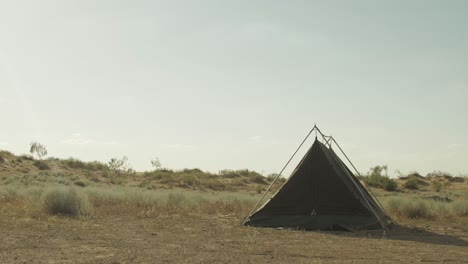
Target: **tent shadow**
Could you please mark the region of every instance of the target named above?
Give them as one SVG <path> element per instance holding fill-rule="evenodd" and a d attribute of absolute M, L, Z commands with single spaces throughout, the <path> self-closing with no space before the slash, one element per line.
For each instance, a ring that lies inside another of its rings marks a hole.
<path fill-rule="evenodd" d="M 332 234 L 340 236 L 356 237 L 379 240 L 391 240 L 408 241 L 415 242 L 438 245 L 451 245 L 463 247 L 468 247 L 468 241 L 454 235 L 442 234 L 436 233 L 426 230 L 419 228 L 399 226 L 395 227 L 391 230 L 386 231 L 385 233 L 381 230 L 362 231 L 352 232 L 327 232 L 328 234 Z"/>

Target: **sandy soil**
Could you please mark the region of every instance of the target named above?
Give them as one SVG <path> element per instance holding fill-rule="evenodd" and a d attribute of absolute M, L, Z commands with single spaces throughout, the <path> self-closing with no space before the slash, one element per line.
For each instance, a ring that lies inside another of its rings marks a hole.
<path fill-rule="evenodd" d="M 431 223 L 422 230 L 405 228 L 388 232 L 387 237 L 382 237 L 382 232 L 312 232 L 243 227 L 238 226 L 239 218 L 230 216 L 180 215 L 143 219 L 130 216 L 103 216 L 89 221 L 57 217 L 42 219 L 20 218 L 14 215 L 0 214 L 0 263 L 7 263 L 410 263 L 419 262 L 442 263 L 468 263 L 468 227 L 464 224 L 452 224 L 448 227 L 437 227 L 436 223 Z M 423 224 L 421 221 L 412 224 Z"/>

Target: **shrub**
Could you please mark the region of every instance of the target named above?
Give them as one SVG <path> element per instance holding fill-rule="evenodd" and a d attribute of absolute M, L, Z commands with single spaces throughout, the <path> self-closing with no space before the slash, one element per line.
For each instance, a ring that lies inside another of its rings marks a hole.
<path fill-rule="evenodd" d="M 443 178 L 448 180 L 453 177 L 452 176 L 450 173 L 439 171 L 436 171 L 429 173 L 425 176 L 429 178 L 438 177 Z"/>
<path fill-rule="evenodd" d="M 399 217 L 410 218 L 430 218 L 432 217 L 428 203 L 428 202 L 421 200 L 412 200 L 401 198 L 392 197 L 385 202 L 385 207 L 387 211 L 391 214 Z"/>
<path fill-rule="evenodd" d="M 87 162 L 86 165 L 86 169 L 91 170 L 107 170 L 108 168 L 109 167 L 105 164 L 101 162 L 97 161 L 93 161 L 91 162 Z"/>
<path fill-rule="evenodd" d="M 33 156 L 25 154 L 26 155 L 22 155 L 18 158 L 20 158 L 20 160 L 27 160 L 31 161 L 34 160 Z"/>
<path fill-rule="evenodd" d="M 453 213 L 459 216 L 468 216 L 468 201 L 458 201 L 453 204 L 452 209 Z"/>
<path fill-rule="evenodd" d="M 190 169 L 186 168 L 181 171 L 188 174 L 202 174 L 205 173 L 201 170 L 197 168 Z"/>
<path fill-rule="evenodd" d="M 226 170 L 220 170 L 218 174 L 223 177 L 228 178 L 237 178 L 242 176 L 235 171 L 231 170 L 224 169 Z"/>
<path fill-rule="evenodd" d="M 385 175 L 381 174 L 384 170 L 386 174 L 387 169 L 386 165 L 382 166 L 376 166 L 371 168 L 369 173 L 365 176 L 361 178 L 366 184 L 370 186 L 375 187 L 381 188 L 388 191 L 395 191 L 397 188 L 397 183 L 392 179 L 391 179 L 386 175 Z"/>
<path fill-rule="evenodd" d="M 50 167 L 46 162 L 38 160 L 34 161 L 33 165 L 39 169 L 40 170 L 49 170 L 50 168 Z"/>
<path fill-rule="evenodd" d="M 78 192 L 72 188 L 67 189 L 57 189 L 51 190 L 45 193 L 43 200 L 44 206 L 47 212 L 52 215 L 60 215 L 60 214 L 74 217 L 89 216 L 91 207 L 87 197 L 84 193 Z"/>
<path fill-rule="evenodd" d="M 257 194 L 262 194 L 263 190 L 264 189 L 260 186 L 257 186 L 256 189 Z"/>
<path fill-rule="evenodd" d="M 188 202 L 186 197 L 183 193 L 177 192 L 175 193 L 169 193 L 167 198 L 167 202 L 170 204 L 180 204 Z"/>
<path fill-rule="evenodd" d="M 278 174 L 274 173 L 272 174 L 270 174 L 266 177 L 268 182 L 271 182 L 269 183 L 273 182 L 274 179 L 278 177 Z M 278 180 L 284 179 L 285 178 L 280 178 L 282 177 L 278 178 Z"/>
<path fill-rule="evenodd" d="M 421 200 L 417 200 L 415 201 L 408 202 L 404 204 L 403 203 L 402 211 L 403 215 L 408 218 L 430 218 L 430 214 L 428 204 Z"/>
<path fill-rule="evenodd" d="M 388 191 L 395 191 L 397 188 L 397 183 L 392 179 L 391 179 L 387 176 L 381 175 L 380 172 L 375 172 L 375 171 L 363 177 L 362 178 L 365 183 L 370 186 L 375 187 L 381 188 Z"/>
<path fill-rule="evenodd" d="M 465 178 L 457 176 L 457 177 L 450 178 L 449 181 L 452 182 L 464 182 L 465 180 Z"/>
<path fill-rule="evenodd" d="M 68 159 L 63 161 L 63 162 L 68 168 L 72 168 L 83 169 L 86 167 L 85 163 L 77 159 L 71 158 Z"/>
<path fill-rule="evenodd" d="M 418 179 L 415 177 L 410 177 L 405 181 L 404 186 L 405 188 L 410 189 L 418 189 L 419 187 L 418 183 Z"/>
<path fill-rule="evenodd" d="M 252 182 L 265 185 L 268 183 L 265 180 L 266 178 L 260 175 L 258 175 L 254 176 L 251 180 Z"/>
<path fill-rule="evenodd" d="M 39 159 L 43 159 L 42 158 L 47 155 L 47 151 L 46 146 L 43 145 L 38 142 L 31 142 L 30 145 L 30 152 L 32 155 L 36 154 Z"/>
<path fill-rule="evenodd" d="M 86 187 L 86 183 L 84 181 L 80 180 L 77 181 L 76 182 L 75 180 L 74 185 L 81 187 Z"/>
<path fill-rule="evenodd" d="M 100 182 L 100 180 L 98 176 L 96 175 L 92 175 L 90 179 L 91 181 L 96 182 Z"/>
<path fill-rule="evenodd" d="M 432 187 L 434 191 L 439 192 L 441 191 L 443 186 L 441 182 L 437 181 L 433 181 L 432 183 Z"/>
<path fill-rule="evenodd" d="M 64 165 L 68 167 L 69 168 L 81 169 L 92 170 L 104 170 L 108 169 L 107 165 L 98 161 L 86 162 L 73 158 L 69 158 L 69 159 L 63 161 Z"/>

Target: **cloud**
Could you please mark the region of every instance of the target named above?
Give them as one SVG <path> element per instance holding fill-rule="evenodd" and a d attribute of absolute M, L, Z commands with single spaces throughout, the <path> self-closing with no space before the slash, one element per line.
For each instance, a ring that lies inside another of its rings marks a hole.
<path fill-rule="evenodd" d="M 73 133 L 70 138 L 60 141 L 64 144 L 75 145 L 87 145 L 92 144 L 97 142 L 94 140 L 82 137 L 80 133 Z"/>
<path fill-rule="evenodd" d="M 11 143 L 5 142 L 0 142 L 0 146 L 9 146 L 10 144 Z"/>

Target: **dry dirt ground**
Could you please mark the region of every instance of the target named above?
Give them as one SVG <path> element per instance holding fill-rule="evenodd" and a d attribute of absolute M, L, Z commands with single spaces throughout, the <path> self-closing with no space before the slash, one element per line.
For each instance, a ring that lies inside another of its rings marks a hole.
<path fill-rule="evenodd" d="M 144 218 L 131 216 L 103 215 L 91 220 L 82 220 L 63 217 L 30 218 L 0 210 L 0 263 L 420 263 L 468 263 L 468 228 L 466 221 L 442 225 L 435 222 L 407 222 L 406 224 L 425 226 L 424 229 L 402 229 L 389 231 L 386 238 L 382 238 L 382 232 L 313 232 L 244 227 L 239 226 L 239 218 L 231 216 L 190 214 L 186 215 L 159 216 L 152 218 Z"/>

